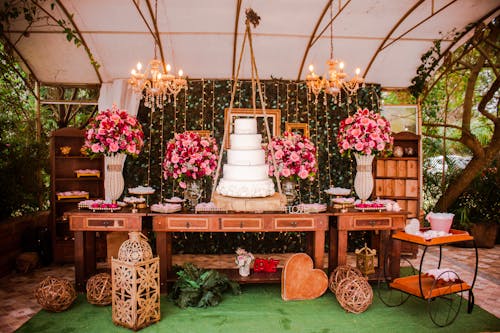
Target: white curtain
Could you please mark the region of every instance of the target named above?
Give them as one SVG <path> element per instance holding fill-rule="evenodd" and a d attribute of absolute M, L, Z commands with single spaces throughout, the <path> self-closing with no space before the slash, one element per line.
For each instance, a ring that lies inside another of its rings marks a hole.
<path fill-rule="evenodd" d="M 114 103 L 118 108 L 122 110 L 126 110 L 130 114 L 136 116 L 137 114 L 140 101 L 138 97 L 138 94 L 133 92 L 129 87 L 128 83 L 126 79 L 118 79 L 110 83 L 103 83 L 101 86 L 99 99 L 98 104 L 99 111 L 108 109 L 112 109 L 111 108 Z"/>

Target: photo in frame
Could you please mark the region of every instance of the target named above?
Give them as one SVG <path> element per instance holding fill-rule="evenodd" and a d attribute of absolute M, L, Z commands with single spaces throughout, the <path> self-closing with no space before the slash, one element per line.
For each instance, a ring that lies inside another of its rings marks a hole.
<path fill-rule="evenodd" d="M 383 105 L 381 108 L 381 115 L 383 116 L 390 122 L 392 131 L 393 133 L 406 132 L 411 132 L 419 135 L 418 105 Z"/>
<path fill-rule="evenodd" d="M 303 137 L 308 138 L 309 138 L 309 127 L 307 123 L 287 123 L 289 122 L 285 123 L 285 131 L 288 132 L 301 134 Z"/>
<path fill-rule="evenodd" d="M 270 141 L 267 137 L 264 120 L 264 114 L 262 109 L 238 108 L 233 108 L 230 116 L 229 114 L 229 110 L 227 107 L 224 111 L 224 121 L 225 135 L 227 135 L 225 139 L 225 149 L 230 148 L 230 136 L 227 134 L 232 133 L 232 128 L 235 118 L 245 117 L 248 118 L 255 116 L 257 119 L 257 133 L 262 134 L 262 144 L 266 144 Z M 278 109 L 265 109 L 269 126 L 270 133 L 272 137 L 280 135 L 281 115 L 281 111 Z"/>

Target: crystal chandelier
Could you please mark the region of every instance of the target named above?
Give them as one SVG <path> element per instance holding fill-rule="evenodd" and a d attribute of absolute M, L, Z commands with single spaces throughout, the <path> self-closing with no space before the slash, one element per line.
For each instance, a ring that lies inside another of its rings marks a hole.
<path fill-rule="evenodd" d="M 173 100 L 175 107 L 177 94 L 183 89 L 187 89 L 187 81 L 183 76 L 183 70 L 178 70 L 178 77 L 170 73 L 172 67 L 168 64 L 164 65 L 162 61 L 157 58 L 157 51 L 158 41 L 155 36 L 154 53 L 154 59 L 152 59 L 142 73 L 142 64 L 138 61 L 136 68 L 131 70 L 131 76 L 128 82 L 135 93 L 141 93 L 140 98 L 144 98 L 144 106 L 154 109 L 155 107 L 162 109 L 166 101 L 171 102 Z M 157 17 L 157 2 L 155 2 L 155 21 Z"/>
<path fill-rule="evenodd" d="M 333 58 L 333 10 L 331 4 L 330 9 L 330 58 L 327 62 L 328 70 L 327 74 L 323 77 L 317 75 L 314 71 L 314 67 L 312 64 L 308 67 L 310 72 L 306 77 L 306 83 L 309 93 L 314 94 L 316 104 L 318 100 L 318 96 L 322 91 L 335 97 L 335 101 L 341 94 L 344 90 L 349 96 L 354 95 L 362 84 L 364 84 L 364 79 L 359 76 L 360 72 L 360 68 L 356 68 L 354 77 L 349 80 L 346 73 L 344 71 L 344 63 Z"/>
<path fill-rule="evenodd" d="M 156 107 L 162 109 L 164 104 L 166 101 L 171 102 L 173 97 L 174 105 L 176 104 L 176 95 L 183 89 L 187 89 L 187 81 L 183 76 L 183 71 L 179 70 L 177 77 L 171 74 L 170 73 L 171 67 L 168 63 L 166 66 L 160 60 L 156 59 L 156 50 L 154 59 L 150 61 L 143 73 L 142 70 L 142 65 L 139 61 L 136 68 L 131 71 L 131 76 L 129 80 L 129 83 L 135 93 L 141 93 L 141 98 L 144 98 L 144 105 L 151 108 Z"/>

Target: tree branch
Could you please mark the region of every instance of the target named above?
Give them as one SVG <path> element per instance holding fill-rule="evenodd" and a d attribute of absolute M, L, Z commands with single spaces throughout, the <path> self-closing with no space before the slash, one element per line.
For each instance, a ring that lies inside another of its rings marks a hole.
<path fill-rule="evenodd" d="M 457 142 L 461 142 L 461 139 L 449 137 L 447 137 L 443 135 L 439 135 L 427 133 L 423 133 L 423 135 L 428 137 L 440 139 L 444 140 L 448 140 Z"/>
<path fill-rule="evenodd" d="M 486 106 L 489 101 L 493 98 L 495 94 L 500 88 L 500 81 L 499 77 L 497 77 L 487 92 L 481 99 L 481 100 L 478 105 L 478 111 L 484 116 L 490 120 L 494 123 L 498 122 L 499 117 L 495 117 L 486 111 Z"/>

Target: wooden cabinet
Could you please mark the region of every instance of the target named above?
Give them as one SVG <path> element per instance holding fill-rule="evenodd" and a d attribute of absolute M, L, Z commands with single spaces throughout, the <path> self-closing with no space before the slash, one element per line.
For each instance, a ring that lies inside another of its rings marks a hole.
<path fill-rule="evenodd" d="M 99 158 L 91 159 L 81 154 L 80 149 L 84 142 L 84 131 L 74 128 L 63 128 L 53 132 L 51 136 L 50 152 L 51 166 L 51 216 L 50 223 L 52 240 L 53 256 L 54 261 L 60 263 L 69 262 L 73 262 L 74 244 L 74 238 L 73 234 L 70 230 L 68 220 L 64 217 L 64 213 L 70 210 L 76 209 L 78 202 L 85 199 L 85 196 L 77 197 L 65 196 L 61 196 L 60 193 L 67 192 L 83 191 L 88 192 L 88 197 L 92 199 L 104 197 L 103 174 L 103 158 Z M 86 170 L 84 169 L 96 170 L 100 171 L 99 176 L 76 175 L 75 170 Z M 71 147 L 69 153 L 65 155 L 61 152 L 61 147 Z M 103 248 L 105 252 L 105 242 L 103 246 L 99 246 L 98 256 L 102 256 Z"/>
<path fill-rule="evenodd" d="M 400 146 L 405 153 L 402 157 L 377 158 L 374 162 L 374 177 L 375 181 L 374 188 L 374 196 L 383 199 L 391 199 L 396 201 L 402 209 L 409 212 L 409 218 L 420 218 L 421 194 L 421 175 L 420 138 L 418 135 L 408 132 L 402 132 L 394 135 L 394 146 Z"/>

